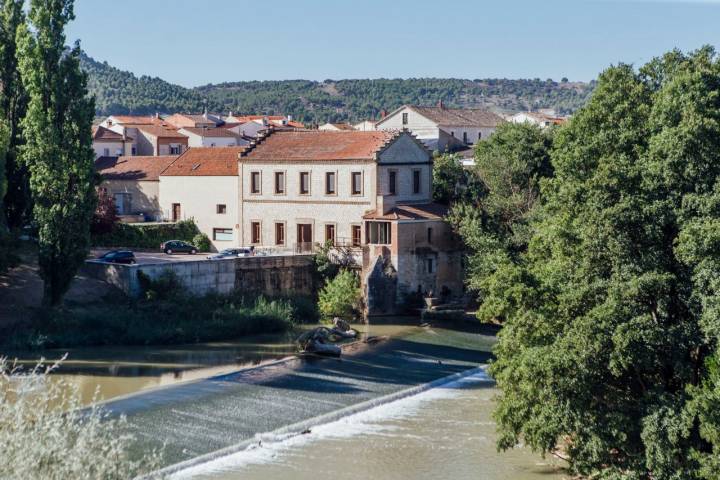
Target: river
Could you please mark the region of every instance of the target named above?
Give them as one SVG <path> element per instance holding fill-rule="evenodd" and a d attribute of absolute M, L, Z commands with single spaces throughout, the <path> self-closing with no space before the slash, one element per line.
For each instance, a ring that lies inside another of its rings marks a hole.
<path fill-rule="evenodd" d="M 219 449 L 252 441 L 253 435 L 277 430 L 282 425 L 323 417 L 335 410 L 370 401 L 378 406 L 312 426 L 308 435 L 276 436 L 258 448 L 254 447 L 174 473 L 177 478 L 226 479 L 347 479 L 452 478 L 458 480 L 543 479 L 552 480 L 564 478 L 558 466 L 522 448 L 500 454 L 494 449 L 495 427 L 490 416 L 496 391 L 484 373 L 385 404 L 384 397 L 424 382 L 462 371 L 486 361 L 495 337 L 486 330 L 422 327 L 415 324 L 358 325 L 364 336 L 386 336 L 391 340 L 351 355 L 343 361 L 299 362 L 292 360 L 259 369 L 250 367 L 291 356 L 294 352 L 293 338 L 297 333 L 248 337 L 235 341 L 171 347 L 112 347 L 71 349 L 59 372 L 51 378 L 75 385 L 87 405 L 94 397 L 105 401 L 110 411 L 127 414 L 133 434 L 139 436 L 138 450 L 166 443 L 167 465 L 188 461 Z M 14 354 L 24 363 L 33 364 L 39 353 Z M 63 350 L 41 352 L 48 360 L 63 356 Z"/>

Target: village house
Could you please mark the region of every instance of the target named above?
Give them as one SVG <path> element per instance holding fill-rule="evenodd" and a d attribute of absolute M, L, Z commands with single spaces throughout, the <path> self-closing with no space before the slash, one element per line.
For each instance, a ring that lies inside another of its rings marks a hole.
<path fill-rule="evenodd" d="M 125 154 L 146 156 L 175 155 L 181 154 L 188 147 L 188 137 L 179 133 L 173 125 L 167 122 L 158 115 L 152 116 L 130 116 L 112 115 L 105 120 L 99 125 L 120 134 L 133 139 L 129 153 L 126 146 Z"/>
<path fill-rule="evenodd" d="M 236 133 L 230 129 L 221 127 L 183 127 L 178 130 L 179 133 L 188 137 L 188 147 L 204 147 L 237 146 L 246 145 L 250 142 L 244 139 L 243 136 Z"/>
<path fill-rule="evenodd" d="M 527 123 L 540 126 L 542 128 L 548 128 L 554 126 L 561 125 L 566 122 L 567 118 L 540 112 L 519 112 L 510 117 L 509 121 L 513 123 Z"/>
<path fill-rule="evenodd" d="M 132 156 L 106 157 L 96 159 L 95 168 L 102 178 L 101 189 L 113 199 L 121 220 L 127 222 L 156 221 L 161 219 L 162 215 L 159 199 L 159 175 L 178 157 L 174 156 Z"/>
<path fill-rule="evenodd" d="M 102 126 L 94 126 L 92 132 L 93 148 L 95 152 L 95 158 L 126 155 L 131 148 L 134 141 L 132 138 L 108 129 Z"/>
<path fill-rule="evenodd" d="M 445 208 L 432 202 L 432 156 L 422 143 L 408 132 L 308 131 L 286 132 L 278 131 L 261 139 L 240 155 L 241 196 L 240 221 L 242 245 L 254 245 L 258 248 L 285 248 L 299 253 L 312 251 L 317 245 L 328 241 L 346 251 L 354 249 L 362 268 L 363 287 L 367 292 L 369 314 L 385 314 L 397 311 L 409 297 L 438 292 L 448 297 L 461 295 L 463 290 L 460 247 L 443 218 Z"/>
<path fill-rule="evenodd" d="M 431 150 L 440 152 L 464 150 L 478 142 L 488 138 L 504 120 L 498 115 L 490 111 L 479 109 L 470 109 L 448 108 L 440 101 L 436 107 L 405 105 L 390 113 L 375 124 L 377 130 L 391 130 L 402 129 L 409 130 Z"/>
<path fill-rule="evenodd" d="M 376 121 L 370 120 L 364 120 L 364 121 L 357 123 L 353 125 L 353 128 L 358 131 L 372 131 L 376 130 Z"/>
<path fill-rule="evenodd" d="M 319 126 L 317 130 L 324 131 L 351 131 L 356 129 L 348 123 L 326 123 Z"/>
<path fill-rule="evenodd" d="M 240 199 L 239 156 L 245 147 L 195 147 L 187 150 L 164 169 L 160 176 L 160 206 L 164 220 L 175 221 L 193 218 L 201 232 L 206 233 L 217 250 L 242 244 L 239 234 L 239 216 L 238 212 Z"/>

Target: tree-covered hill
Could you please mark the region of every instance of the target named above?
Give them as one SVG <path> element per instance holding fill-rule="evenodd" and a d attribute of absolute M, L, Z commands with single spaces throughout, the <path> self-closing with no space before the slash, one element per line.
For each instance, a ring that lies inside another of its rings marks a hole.
<path fill-rule="evenodd" d="M 209 111 L 222 112 L 280 114 L 289 114 L 304 122 L 353 121 L 378 117 L 383 109 L 389 111 L 405 103 L 431 105 L 442 99 L 448 106 L 489 108 L 498 111 L 516 111 L 541 108 L 552 108 L 561 113 L 571 113 L 586 103 L 595 83 L 563 82 L 535 79 L 477 79 L 473 80 L 432 78 L 394 79 L 326 80 L 322 82 L 303 80 L 269 81 L 251 81 L 211 84 L 190 89 L 169 83 L 159 78 L 145 76 L 139 77 L 83 55 L 82 66 L 89 74 L 89 90 L 96 95 L 97 115 L 169 113 L 184 111 L 201 111 L 206 104 Z"/>

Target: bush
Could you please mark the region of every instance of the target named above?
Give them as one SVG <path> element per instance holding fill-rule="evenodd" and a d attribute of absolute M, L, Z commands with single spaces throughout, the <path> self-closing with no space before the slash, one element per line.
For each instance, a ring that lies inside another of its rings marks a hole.
<path fill-rule="evenodd" d="M 113 198 L 105 192 L 98 189 L 97 193 L 98 201 L 96 209 L 91 222 L 90 229 L 92 235 L 106 235 L 111 233 L 118 222 L 117 209 Z"/>
<path fill-rule="evenodd" d="M 81 410 L 80 394 L 76 385 L 57 379 L 50 381 L 46 376 L 60 364 L 45 368 L 40 364 L 31 371 L 24 372 L 9 364 L 5 358 L 0 358 L 0 445 L 4 445 L 0 465 L 0 478 L 8 480 L 42 479 L 51 480 L 62 480 L 79 478 L 126 479 L 149 473 L 159 468 L 161 455 L 156 451 L 136 460 L 132 460 L 128 452 L 134 438 L 124 433 L 125 422 L 123 418 L 111 420 L 96 406 Z"/>
<path fill-rule="evenodd" d="M 321 316 L 326 320 L 336 316 L 343 318 L 354 318 L 359 311 L 360 291 L 358 278 L 351 270 L 343 270 L 332 279 L 326 281 L 325 285 L 319 293 L 318 305 Z"/>
<path fill-rule="evenodd" d="M 201 232 L 195 235 L 191 243 L 198 248 L 199 251 L 203 252 L 207 252 L 211 251 L 213 247 L 211 242 L 209 238 L 206 234 Z"/>
<path fill-rule="evenodd" d="M 20 259 L 15 253 L 18 247 L 18 241 L 14 234 L 4 229 L 4 227 L 0 226 L 0 273 L 2 273 L 8 269 L 17 265 Z"/>
<path fill-rule="evenodd" d="M 196 235 L 200 233 L 194 221 L 190 219 L 173 223 L 151 224 L 132 224 L 116 223 L 110 233 L 106 234 L 92 235 L 92 243 L 95 246 L 158 249 L 161 243 L 170 240 L 180 240 L 192 243 Z"/>
<path fill-rule="evenodd" d="M 251 334 L 282 332 L 291 329 L 297 321 L 312 317 L 317 318 L 317 314 L 313 312 L 311 299 L 304 297 L 269 299 L 265 297 L 246 298 L 238 294 L 228 295 L 210 294 L 200 297 L 191 295 L 177 285 L 170 274 L 153 281 L 141 273 L 140 282 L 145 292 L 145 299 L 132 303 L 105 303 L 60 310 L 45 310 L 40 312 L 33 325 L 23 327 L 0 340 L 0 344 L 19 349 L 37 349 L 86 345 L 126 345 L 175 344 L 227 340 Z"/>

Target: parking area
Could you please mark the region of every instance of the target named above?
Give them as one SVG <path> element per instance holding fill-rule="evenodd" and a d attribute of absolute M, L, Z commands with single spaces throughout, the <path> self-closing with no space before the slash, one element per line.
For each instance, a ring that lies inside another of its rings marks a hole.
<path fill-rule="evenodd" d="M 134 251 L 134 253 L 137 264 L 152 264 L 178 262 L 182 262 L 203 260 L 207 260 L 208 253 L 199 253 L 194 255 L 184 254 L 178 254 L 168 255 L 162 252 L 140 252 Z M 111 250 L 112 249 L 92 249 L 90 257 L 92 259 L 97 258 L 102 255 Z"/>

